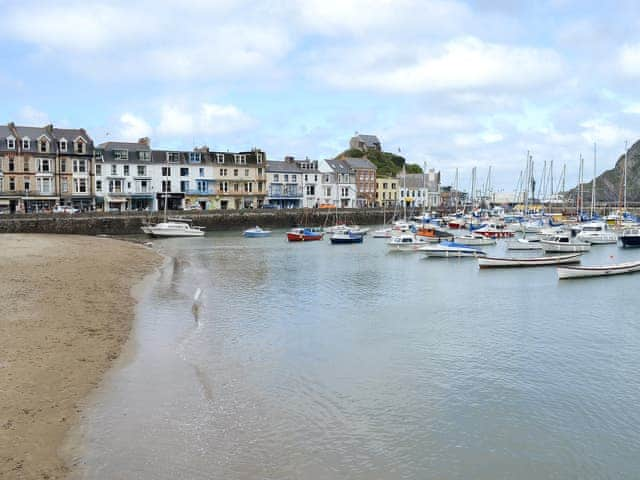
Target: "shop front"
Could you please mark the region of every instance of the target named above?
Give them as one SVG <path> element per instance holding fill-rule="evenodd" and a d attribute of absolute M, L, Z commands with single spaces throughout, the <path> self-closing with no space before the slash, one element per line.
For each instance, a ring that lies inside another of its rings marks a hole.
<path fill-rule="evenodd" d="M 33 213 L 51 211 L 59 202 L 59 197 L 26 197 L 22 199 L 24 207 L 25 212 L 35 212 Z"/>
<path fill-rule="evenodd" d="M 77 209 L 81 211 L 88 211 L 94 209 L 94 199 L 90 196 L 73 196 L 72 199 L 72 206 Z"/>
<path fill-rule="evenodd" d="M 182 210 L 184 207 L 184 193 L 157 193 L 156 196 L 158 204 L 158 210 L 164 210 L 165 206 L 165 197 L 167 202 L 167 210 Z"/>

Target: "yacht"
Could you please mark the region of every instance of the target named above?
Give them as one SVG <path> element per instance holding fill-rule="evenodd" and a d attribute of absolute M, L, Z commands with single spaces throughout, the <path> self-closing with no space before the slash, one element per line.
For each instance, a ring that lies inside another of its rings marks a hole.
<path fill-rule="evenodd" d="M 421 237 L 408 233 L 404 233 L 396 236 L 393 236 L 387 244 L 391 251 L 417 251 L 419 247 L 424 246 L 431 243 L 427 238 Z"/>
<path fill-rule="evenodd" d="M 204 227 L 197 226 L 193 226 L 190 224 L 190 220 L 185 219 L 179 220 L 175 219 L 171 219 L 164 222 L 158 223 L 154 225 L 146 225 L 142 227 L 143 232 L 154 237 L 203 237 L 205 234 Z"/>
<path fill-rule="evenodd" d="M 569 235 L 556 235 L 540 241 L 541 247 L 545 253 L 568 252 L 585 252 L 591 249 L 591 244 L 586 242 L 572 241 Z"/>
<path fill-rule="evenodd" d="M 583 242 L 587 242 L 591 244 L 611 244 L 617 242 L 617 237 L 615 233 L 609 230 L 605 222 L 590 222 L 583 225 L 581 231 L 576 236 L 577 239 Z"/>
<path fill-rule="evenodd" d="M 623 247 L 640 247 L 640 228 L 636 227 L 630 228 L 624 228 L 619 237 Z"/>

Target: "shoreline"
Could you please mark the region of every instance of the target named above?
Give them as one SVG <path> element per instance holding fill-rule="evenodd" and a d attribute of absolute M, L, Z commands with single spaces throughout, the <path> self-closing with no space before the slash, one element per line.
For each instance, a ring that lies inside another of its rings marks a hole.
<path fill-rule="evenodd" d="M 16 234 L 0 236 L 0 267 L 4 275 L 5 291 L 0 300 L 0 310 L 4 312 L 0 319 L 0 477 L 51 479 L 66 478 L 74 467 L 64 447 L 70 433 L 78 424 L 86 401 L 116 362 L 126 361 L 132 352 L 128 347 L 138 304 L 150 285 L 150 279 L 158 270 L 164 258 L 160 254 L 138 244 L 110 238 L 73 236 Z"/>

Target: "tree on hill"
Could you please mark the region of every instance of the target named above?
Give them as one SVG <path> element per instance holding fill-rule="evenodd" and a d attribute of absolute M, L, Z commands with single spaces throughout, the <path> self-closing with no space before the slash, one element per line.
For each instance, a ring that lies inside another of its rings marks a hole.
<path fill-rule="evenodd" d="M 350 149 L 345 151 L 336 157 L 337 159 L 350 157 L 355 158 L 366 158 L 372 162 L 377 168 L 377 176 L 395 176 L 402 171 L 402 167 L 406 164 L 406 171 L 408 173 L 423 173 L 422 169 L 419 165 L 413 164 L 407 164 L 405 158 L 390 152 L 369 151 L 365 153 L 357 149 Z"/>

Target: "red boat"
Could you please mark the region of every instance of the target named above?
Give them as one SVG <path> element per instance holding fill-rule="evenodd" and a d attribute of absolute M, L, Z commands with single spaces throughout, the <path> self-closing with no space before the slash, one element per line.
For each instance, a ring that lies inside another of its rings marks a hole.
<path fill-rule="evenodd" d="M 313 241 L 322 240 L 323 236 L 323 232 L 318 232 L 308 228 L 295 228 L 287 233 L 287 240 L 291 242 L 302 241 Z"/>
<path fill-rule="evenodd" d="M 490 223 L 478 229 L 474 229 L 473 232 L 484 236 L 490 238 L 506 238 L 514 236 L 514 232 L 507 229 L 507 226 L 503 224 L 496 224 Z"/>
<path fill-rule="evenodd" d="M 465 227 L 465 223 L 466 223 L 464 219 L 456 219 L 458 220 L 453 220 L 448 223 L 448 228 L 453 229 L 464 229 Z"/>

